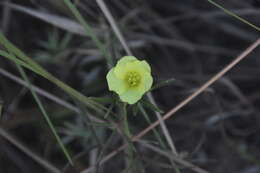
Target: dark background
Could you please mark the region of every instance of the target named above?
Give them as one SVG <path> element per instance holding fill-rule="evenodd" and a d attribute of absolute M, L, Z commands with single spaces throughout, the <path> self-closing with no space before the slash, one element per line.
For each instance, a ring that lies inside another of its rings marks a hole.
<path fill-rule="evenodd" d="M 168 79 L 177 79 L 171 85 L 160 88 L 152 92 L 159 107 L 166 112 L 175 106 L 215 74 L 222 69 L 259 37 L 259 31 L 228 15 L 205 0 L 111 0 L 106 2 L 136 58 L 144 59 L 151 64 L 155 83 Z M 260 78 L 260 48 L 256 48 L 253 52 L 213 85 L 165 122 L 180 154 L 184 155 L 184 159 L 213 173 L 256 173 L 260 172 Z M 109 95 L 105 78 L 107 71 L 105 60 L 89 37 L 66 31 L 66 27 L 61 28 L 12 7 L 9 12 L 6 4 L 2 4 L 8 0 L 2 0 L 0 7 L 0 30 L 17 46 L 42 65 L 47 70 L 66 83 L 88 96 L 105 96 Z M 60 169 L 64 168 L 66 161 L 32 97 L 28 90 L 0 74 L 0 96 L 4 106 L 4 111 L 0 121 L 0 126 L 14 136 L 33 151 Z M 86 128 L 76 114 L 65 110 L 58 105 L 42 97 L 43 102 L 50 114 L 55 125 L 73 156 L 83 154 L 77 161 L 76 170 L 71 169 L 66 172 L 77 172 L 89 166 L 89 155 L 93 148 L 93 139 L 91 135 L 82 137 L 65 133 L 69 131 L 73 134 L 76 128 L 82 131 Z M 97 32 L 100 39 L 106 44 L 111 55 L 116 58 L 123 57 L 125 53 L 113 33 L 100 9 L 94 0 L 78 2 L 78 8 L 86 20 Z M 0 173 L 16 173 L 47 172 L 44 168 L 18 149 L 4 138 L 0 136 Z M 216 2 L 254 24 L 260 27 L 260 0 L 216 0 Z M 35 0 L 22 2 L 17 0 L 11 2 L 46 14 L 62 16 L 74 20 L 72 14 L 61 1 L 41 1 Z M 74 104 L 62 91 L 46 80 L 27 70 L 29 77 L 35 85 Z M 124 155 L 120 155 L 106 164 L 103 172 L 121 172 L 123 165 L 122 159 Z M 160 167 L 158 162 L 167 163 L 165 159 L 159 157 L 156 161 L 158 165 L 145 162 L 147 172 L 174 172 L 173 169 Z M 130 123 L 135 133 L 147 126 L 142 117 L 138 115 L 130 118 Z M 1 57 L 0 62 L 0 68 L 19 76 L 14 64 Z M 57 46 L 64 37 L 70 37 L 65 47 L 50 46 L 51 38 L 58 40 Z M 156 157 L 156 153 L 146 151 L 142 154 L 147 157 Z M 120 145 L 120 140 L 115 140 L 113 148 Z M 182 173 L 193 172 L 187 169 L 181 169 Z M 151 113 L 151 119 L 156 121 L 156 116 Z M 43 42 L 49 42 L 49 47 L 43 46 Z M 103 131 L 105 140 L 109 132 Z"/>

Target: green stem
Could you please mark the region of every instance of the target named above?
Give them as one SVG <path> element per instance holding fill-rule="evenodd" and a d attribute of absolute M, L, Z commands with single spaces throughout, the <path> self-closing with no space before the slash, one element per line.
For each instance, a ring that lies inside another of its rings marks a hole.
<path fill-rule="evenodd" d="M 124 133 L 126 136 L 126 142 L 128 145 L 128 146 L 125 151 L 127 156 L 126 159 L 127 167 L 126 165 L 126 170 L 128 170 L 131 166 L 133 162 L 133 158 L 134 152 L 133 154 L 134 148 L 130 140 L 132 135 L 131 134 L 129 127 L 127 116 L 127 108 L 126 110 L 127 104 L 125 103 L 123 103 L 122 111 L 123 117 L 123 127 Z"/>
<path fill-rule="evenodd" d="M 124 103 L 123 107 L 123 111 L 124 121 L 123 120 L 124 125 L 124 129 L 125 133 L 130 140 L 131 137 L 131 133 L 129 128 L 127 116 L 127 112 L 126 108 L 127 104 Z"/>

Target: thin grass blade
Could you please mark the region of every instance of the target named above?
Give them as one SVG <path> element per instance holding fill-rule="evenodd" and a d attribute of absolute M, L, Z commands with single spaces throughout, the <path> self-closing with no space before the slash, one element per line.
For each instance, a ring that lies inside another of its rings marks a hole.
<path fill-rule="evenodd" d="M 260 28 L 253 24 L 241 17 L 234 13 L 229 10 L 228 10 L 221 5 L 211 0 L 208 0 L 208 2 L 219 8 L 229 15 L 237 19 L 246 24 L 250 26 L 258 31 L 260 31 Z"/>
<path fill-rule="evenodd" d="M 73 163 L 72 159 L 64 145 L 61 140 L 61 139 L 58 134 L 56 130 L 47 113 L 47 112 L 44 107 L 38 96 L 32 87 L 31 83 L 28 78 L 22 67 L 18 64 L 16 64 L 17 67 L 20 73 L 24 80 L 28 83 L 29 87 L 30 90 L 33 96 L 33 97 L 37 104 L 40 110 L 44 116 L 45 119 L 52 132 L 56 139 L 64 154 L 71 165 L 73 165 Z"/>
<path fill-rule="evenodd" d="M 93 31 L 92 27 L 90 26 L 80 13 L 73 3 L 72 4 L 70 0 L 63 0 L 64 2 L 72 12 L 73 14 L 80 23 L 81 23 L 85 30 L 85 34 L 90 37 L 94 42 L 98 48 L 102 53 L 105 58 L 106 56 L 107 63 L 110 69 L 112 67 L 113 63 L 113 61 L 111 57 L 106 50 L 105 47 L 97 37 Z"/>

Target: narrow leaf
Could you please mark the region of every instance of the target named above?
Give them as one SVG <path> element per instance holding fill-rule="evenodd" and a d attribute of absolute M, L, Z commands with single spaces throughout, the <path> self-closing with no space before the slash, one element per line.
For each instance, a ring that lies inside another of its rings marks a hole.
<path fill-rule="evenodd" d="M 170 79 L 166 79 L 168 80 L 161 81 L 153 86 L 150 90 L 151 91 L 162 87 L 170 85 L 177 80 L 173 78 Z"/>
<path fill-rule="evenodd" d="M 153 111 L 161 113 L 165 113 L 163 111 L 156 106 L 151 103 L 147 100 L 142 99 L 140 102 L 143 106 Z"/>
<path fill-rule="evenodd" d="M 16 64 L 18 69 L 24 80 L 28 83 L 29 87 L 30 90 L 40 110 L 44 116 L 45 120 L 46 120 L 51 130 L 55 137 L 63 152 L 66 157 L 71 165 L 73 165 L 73 163 L 72 159 L 69 154 L 65 147 L 56 131 L 56 130 L 49 117 L 43 105 L 38 96 L 32 87 L 32 86 L 26 74 L 22 68 L 19 64 Z"/>
<path fill-rule="evenodd" d="M 19 49 L 15 46 L 8 40 L 7 40 L 5 36 L 0 32 L 0 44 L 1 44 L 6 47 L 7 50 L 13 54 L 20 58 L 21 59 L 14 58 L 10 59 L 10 56 L 2 55 L 11 60 L 21 65 L 47 79 L 65 91 L 65 92 L 74 97 L 89 107 L 96 111 L 102 114 L 104 110 L 108 110 L 105 107 L 99 104 L 85 96 L 61 81 L 52 75 L 44 69 L 37 63 L 32 59 L 26 55 Z"/>
<path fill-rule="evenodd" d="M 105 58 L 106 56 L 108 66 L 111 67 L 112 67 L 113 61 L 111 57 L 108 53 L 105 47 L 102 43 L 97 37 L 94 32 L 92 28 L 83 17 L 73 3 L 72 4 L 70 0 L 63 0 L 64 2 L 72 12 L 73 14 L 80 23 L 81 23 L 85 30 L 85 34 L 88 36 L 90 36 L 93 41 L 104 56 Z"/>

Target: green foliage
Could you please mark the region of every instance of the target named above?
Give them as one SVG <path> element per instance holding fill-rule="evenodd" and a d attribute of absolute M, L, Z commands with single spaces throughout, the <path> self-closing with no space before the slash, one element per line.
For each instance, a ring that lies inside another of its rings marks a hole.
<path fill-rule="evenodd" d="M 149 100 L 143 99 L 139 102 L 143 105 L 143 106 L 155 112 L 164 113 L 164 111 L 163 111 L 155 105 L 150 102 Z"/>
<path fill-rule="evenodd" d="M 68 160 L 71 165 L 73 165 L 73 163 L 72 159 L 69 154 L 67 150 L 63 144 L 58 134 L 47 113 L 47 112 L 44 107 L 41 101 L 38 96 L 34 90 L 31 85 L 31 83 L 28 78 L 26 74 L 20 65 L 16 64 L 19 71 L 22 76 L 27 83 L 29 84 L 29 88 L 33 96 L 33 97 L 37 104 L 40 110 L 44 116 L 44 117 L 50 128 L 56 139 L 64 154 Z"/>
<path fill-rule="evenodd" d="M 2 33 L 0 33 L 0 43 L 4 46 L 5 46 L 8 51 L 15 55 L 16 56 L 11 55 L 4 51 L 0 51 L 0 55 L 30 70 L 47 79 L 62 89 L 68 94 L 73 97 L 77 99 L 84 104 L 97 112 L 102 113 L 102 112 L 107 109 L 103 106 L 97 103 L 85 96 L 80 93 L 76 90 L 72 88 L 55 77 L 44 69 L 37 63 L 32 59 L 25 55 L 21 50 L 16 47 L 10 42 L 8 41 Z M 15 56 L 19 57 L 19 59 L 15 57 Z"/>
<path fill-rule="evenodd" d="M 91 38 L 95 44 L 101 52 L 106 59 L 107 61 L 108 67 L 112 67 L 113 61 L 111 56 L 110 56 L 102 42 L 99 40 L 93 31 L 91 27 L 83 17 L 73 3 L 72 4 L 70 0 L 63 0 L 64 2 L 72 12 L 73 14 L 80 23 L 81 23 L 85 30 L 86 35 L 91 37 Z"/>
<path fill-rule="evenodd" d="M 154 89 L 159 89 L 159 88 L 173 84 L 176 80 L 175 78 L 171 78 L 173 79 L 169 79 L 162 81 L 161 81 L 155 84 L 150 90 L 151 91 L 156 90 Z"/>
<path fill-rule="evenodd" d="M 52 31 L 48 32 L 48 35 L 47 40 L 39 40 L 39 45 L 42 49 L 36 51 L 34 55 L 36 61 L 43 63 L 55 63 L 63 60 L 64 59 L 60 59 L 65 55 L 68 54 L 69 46 L 69 44 L 73 38 L 71 33 L 66 33 L 62 38 L 61 34 L 58 29 L 54 28 Z"/>
<path fill-rule="evenodd" d="M 142 169 L 142 162 L 134 158 L 136 153 L 134 146 L 130 140 L 132 136 L 131 131 L 134 127 L 140 124 L 131 124 L 128 120 L 127 116 L 141 114 L 148 125 L 152 123 L 151 119 L 155 116 L 150 112 L 155 112 L 164 113 L 160 108 L 144 98 L 136 104 L 127 107 L 120 102 L 118 98 L 111 95 L 107 97 L 87 97 L 55 77 L 42 67 L 38 63 L 56 63 L 62 59 L 59 58 L 67 55 L 73 36 L 68 32 L 63 38 L 59 30 L 55 29 L 49 32 L 46 40 L 36 40 L 43 49 L 36 50 L 33 59 L 25 54 L 8 40 L 0 32 L 0 44 L 4 46 L 6 50 L 0 50 L 0 55 L 15 63 L 20 65 L 18 68 L 24 79 L 31 85 L 22 67 L 28 69 L 37 74 L 47 79 L 54 84 L 59 87 L 69 95 L 75 103 L 78 103 L 77 107 L 80 111 L 71 121 L 64 123 L 65 127 L 58 130 L 65 136 L 61 140 L 56 131 L 43 105 L 34 90 L 30 87 L 30 90 L 37 104 L 60 146 L 69 161 L 73 163 L 64 145 L 75 140 L 80 141 L 82 147 L 100 145 L 102 150 L 99 154 L 98 166 L 101 161 L 104 153 L 108 151 L 105 145 L 109 145 L 111 136 L 116 135 L 123 137 L 124 141 L 128 145 L 126 157 L 131 158 L 128 160 L 129 172 L 133 165 L 138 165 Z M 83 27 L 86 35 L 91 37 L 92 40 L 85 40 L 83 47 L 98 47 L 93 51 L 97 52 L 99 60 L 104 57 L 109 68 L 111 68 L 114 61 L 110 54 L 120 55 L 120 46 L 116 45 L 117 49 L 116 52 L 108 51 L 106 46 L 103 42 L 107 41 L 104 35 L 96 35 L 93 30 L 90 24 L 85 20 L 76 7 L 70 0 L 63 0 L 67 6 L 75 17 Z M 207 0 L 212 4 L 223 10 L 227 14 L 237 19 L 259 31 L 259 27 L 251 23 L 211 0 Z M 162 150 L 168 150 L 164 139 L 160 131 L 153 127 L 154 139 L 158 141 Z M 153 86 L 150 91 L 166 86 L 174 84 L 175 79 L 169 79 L 164 81 L 161 81 Z M 137 28 L 132 32 L 130 27 L 124 25 L 128 30 L 130 34 L 137 33 L 142 30 L 133 25 L 132 27 Z M 97 117 L 100 122 L 93 122 L 87 118 L 90 114 Z M 94 83 L 93 88 L 85 87 L 86 92 L 90 93 L 95 89 L 98 84 Z M 128 23 L 135 24 L 135 21 L 132 21 L 134 15 L 131 14 L 128 18 L 132 20 Z M 149 37 L 154 41 L 153 36 L 147 36 L 144 34 L 145 39 L 146 37 L 149 44 Z M 98 75 L 93 75 L 92 79 L 99 80 Z M 0 119 L 3 106 L 0 101 Z M 112 120 L 116 120 L 120 127 L 114 124 Z M 108 141 L 105 135 L 109 134 L 112 132 Z M 146 26 L 154 24 L 148 21 Z M 163 38 L 161 42 L 159 37 L 158 37 L 160 43 L 165 43 Z M 193 48 L 193 44 L 187 44 L 188 46 Z M 116 114 L 112 111 L 121 110 Z M 200 46 L 195 45 L 193 50 Z M 156 21 L 156 26 L 161 22 Z M 104 80 L 101 87 L 105 86 Z M 86 112 L 84 105 L 88 108 Z M 177 42 L 176 45 L 182 45 Z M 175 172 L 179 172 L 177 168 Z M 156 28 L 160 31 L 161 28 Z M 143 27 L 142 20 L 140 20 Z M 138 41 L 132 43 L 136 44 Z M 102 57 L 99 56 L 101 52 Z M 90 79 L 87 81 L 94 81 Z M 128 113 L 132 110 L 131 114 Z M 111 44 L 110 42 L 105 44 Z M 85 82 L 89 84 L 91 82 Z M 243 151 L 246 153 L 249 151 Z"/>

